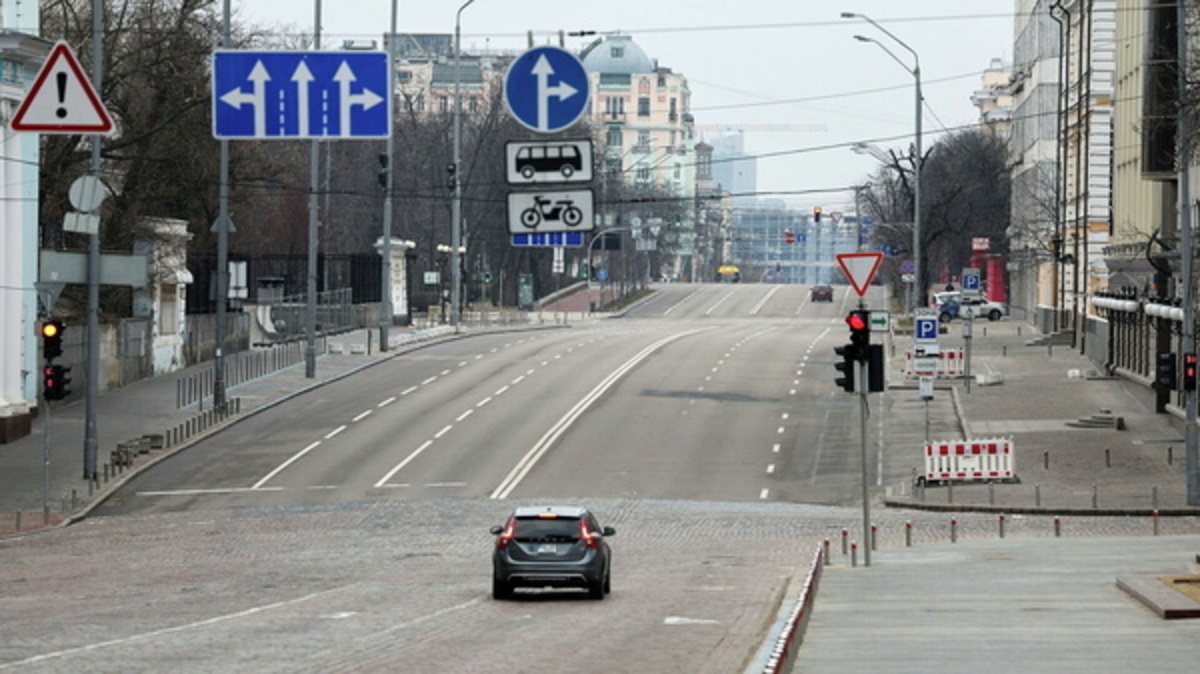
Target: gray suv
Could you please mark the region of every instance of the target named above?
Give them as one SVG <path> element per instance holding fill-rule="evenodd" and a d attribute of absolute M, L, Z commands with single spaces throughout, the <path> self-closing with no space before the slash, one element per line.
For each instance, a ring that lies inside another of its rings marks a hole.
<path fill-rule="evenodd" d="M 616 534 L 612 527 L 600 527 L 594 515 L 585 508 L 570 506 L 538 506 L 517 508 L 504 526 L 494 526 L 490 531 L 496 537 L 493 558 L 493 597 L 498 600 L 511 598 L 514 587 L 578 587 L 587 589 L 591 598 L 602 599 L 610 591 L 611 551 L 605 538 Z"/>

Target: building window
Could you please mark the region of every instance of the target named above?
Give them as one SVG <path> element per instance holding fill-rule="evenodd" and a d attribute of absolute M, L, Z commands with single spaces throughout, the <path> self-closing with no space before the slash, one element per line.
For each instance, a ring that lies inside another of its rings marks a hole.
<path fill-rule="evenodd" d="M 160 291 L 159 326 L 161 335 L 179 335 L 180 328 L 178 298 L 178 285 L 172 284 L 164 284 Z"/>
<path fill-rule="evenodd" d="M 639 130 L 638 135 L 638 146 L 648 147 L 651 143 L 651 138 L 649 130 Z"/>
<path fill-rule="evenodd" d="M 449 108 L 449 98 L 446 96 L 438 96 L 438 113 L 444 113 L 448 112 Z"/>
<path fill-rule="evenodd" d="M 623 136 L 621 128 L 613 126 L 607 128 L 606 143 L 609 147 L 620 148 L 623 143 Z"/>
<path fill-rule="evenodd" d="M 646 117 L 650 116 L 650 97 L 639 97 L 638 102 L 638 115 L 641 117 Z"/>
<path fill-rule="evenodd" d="M 638 92 L 639 96 L 649 96 L 651 92 L 650 87 L 650 83 L 648 78 L 644 77 L 639 79 L 638 84 Z"/>
<path fill-rule="evenodd" d="M 675 122 L 678 120 L 677 103 L 677 98 L 671 98 L 669 102 L 669 122 Z"/>
<path fill-rule="evenodd" d="M 473 97 L 468 100 L 468 112 L 472 114 L 478 113 L 479 109 L 479 102 L 477 98 Z"/>
<path fill-rule="evenodd" d="M 651 176 L 650 167 L 643 165 L 639 165 L 636 170 L 636 180 L 640 182 L 649 182 Z"/>
<path fill-rule="evenodd" d="M 624 117 L 624 97 L 608 97 L 605 102 L 605 113 L 608 118 L 620 120 Z"/>
<path fill-rule="evenodd" d="M 622 160 L 619 158 L 610 158 L 606 160 L 606 172 L 609 177 L 614 178 L 619 178 L 622 173 Z"/>
<path fill-rule="evenodd" d="M 679 162 L 675 162 L 673 169 L 673 175 L 675 180 L 678 181 L 682 180 L 682 166 Z"/>
<path fill-rule="evenodd" d="M 624 48 L 617 46 L 612 46 L 610 52 L 611 57 L 615 59 L 624 59 Z"/>

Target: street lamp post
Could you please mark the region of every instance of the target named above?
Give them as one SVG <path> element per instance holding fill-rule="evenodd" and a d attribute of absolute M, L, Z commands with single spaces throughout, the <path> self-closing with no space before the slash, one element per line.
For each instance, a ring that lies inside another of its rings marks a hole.
<path fill-rule="evenodd" d="M 389 330 L 394 321 L 394 308 L 392 300 L 392 236 L 393 214 L 394 137 L 393 120 L 388 118 L 389 130 L 386 142 L 387 165 L 384 188 L 385 192 L 383 219 L 382 284 L 382 314 L 380 322 L 380 351 L 387 352 L 390 344 Z M 392 0 L 388 46 L 388 97 L 395 97 L 395 73 L 398 0 Z"/>
<path fill-rule="evenodd" d="M 922 138 L 922 99 L 919 56 L 910 46 L 866 15 L 860 13 L 842 12 L 840 17 L 848 19 L 862 19 L 878 29 L 911 54 L 915 64 L 910 68 L 884 45 L 873 38 L 856 35 L 855 39 L 876 44 L 913 76 L 915 81 L 915 129 L 913 235 L 913 256 L 915 289 L 909 308 L 911 312 L 916 303 L 918 295 L 923 295 L 924 289 L 922 271 L 921 234 L 921 194 L 920 183 L 923 161 Z"/>
<path fill-rule="evenodd" d="M 461 16 L 463 11 L 476 0 L 467 0 L 457 11 L 456 16 L 454 42 L 454 81 L 453 150 L 452 178 L 454 182 L 453 186 L 451 247 L 452 264 L 451 311 L 451 323 L 457 332 L 459 323 L 460 301 L 462 275 L 459 256 L 462 245 L 462 197 L 460 167 L 461 159 L 461 122 L 462 110 L 460 65 L 461 43 Z"/>

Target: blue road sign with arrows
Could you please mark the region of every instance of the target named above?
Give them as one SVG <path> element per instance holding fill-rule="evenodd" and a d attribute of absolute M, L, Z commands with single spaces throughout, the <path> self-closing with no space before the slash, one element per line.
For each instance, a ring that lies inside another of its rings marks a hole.
<path fill-rule="evenodd" d="M 276 52 L 218 51 L 213 54 L 212 83 L 213 127 L 214 137 L 228 139 L 383 138 L 391 133 L 391 98 L 388 94 L 388 55 L 383 52 Z"/>
<path fill-rule="evenodd" d="M 555 132 L 573 125 L 586 110 L 589 94 L 589 81 L 587 73 L 579 59 L 572 53 L 557 47 L 543 46 L 528 50 L 511 63 L 505 75 L 504 94 L 506 105 L 516 120 L 531 130 L 544 133 Z"/>

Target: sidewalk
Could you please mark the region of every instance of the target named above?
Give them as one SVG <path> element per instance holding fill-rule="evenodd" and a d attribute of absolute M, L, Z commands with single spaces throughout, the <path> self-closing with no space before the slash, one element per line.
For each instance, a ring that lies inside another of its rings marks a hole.
<path fill-rule="evenodd" d="M 1154 413 L 1151 390 L 1120 378 L 1101 377 L 1093 365 L 1070 346 L 1028 346 L 1039 336 L 1029 325 L 1007 319 L 998 322 L 976 321 L 971 346 L 970 372 L 994 383 L 983 385 L 959 379 L 940 381 L 932 404 L 930 441 L 951 441 L 1002 437 L 1014 440 L 1014 463 L 1020 484 L 964 484 L 915 488 L 911 480 L 887 486 L 885 501 L 889 507 L 1029 513 L 1114 514 L 1200 514 L 1200 508 L 1186 505 L 1186 461 L 1182 423 L 1168 415 Z M 923 409 L 915 381 L 906 382 L 902 371 L 895 370 L 888 395 L 889 420 L 901 425 L 906 445 L 912 445 L 912 469 L 922 471 Z M 939 341 L 943 350 L 965 345 L 960 324 L 955 321 Z M 913 344 L 910 336 L 897 336 L 895 365 L 904 366 L 904 353 Z M 899 454 L 894 446 L 887 449 L 892 456 Z M 1124 430 L 1115 428 L 1118 417 Z"/>
<path fill-rule="evenodd" d="M 363 329 L 327 338 L 327 353 L 318 354 L 314 378 L 307 378 L 304 362 L 226 389 L 229 402 L 238 404 L 238 412 L 222 420 L 211 413 L 211 398 L 177 409 L 177 380 L 214 367 L 210 361 L 169 375 L 144 380 L 99 395 L 96 406 L 98 484 L 84 479 L 84 449 L 85 404 L 82 399 L 53 407 L 50 414 L 36 420 L 31 435 L 0 447 L 0 535 L 58 524 L 103 498 L 105 491 L 116 484 L 115 479 L 152 461 L 156 461 L 228 425 L 289 398 L 435 340 L 453 339 L 483 329 L 464 327 L 457 337 L 448 325 L 422 330 L 394 328 L 389 335 L 393 349 L 380 354 L 378 329 Z M 118 443 L 150 434 L 163 434 L 192 420 L 197 431 L 177 444 L 136 455 L 131 468 L 106 468 Z M 207 427 L 201 430 L 201 418 L 208 412 Z"/>

